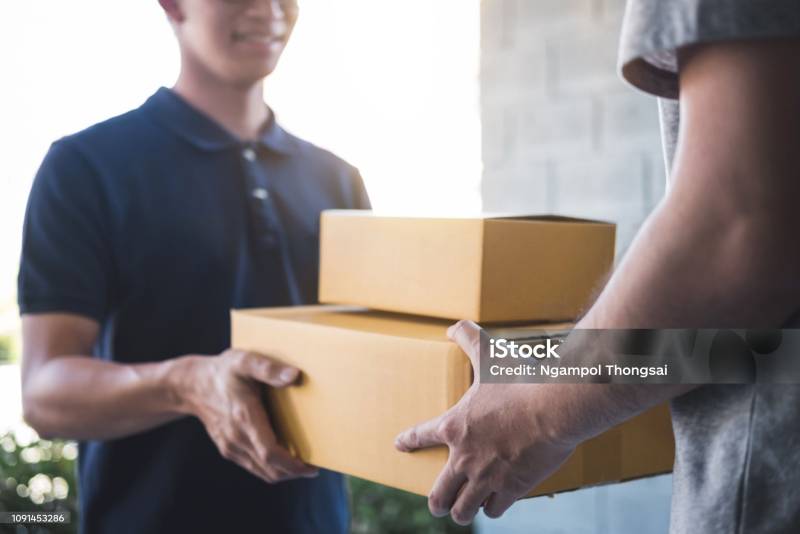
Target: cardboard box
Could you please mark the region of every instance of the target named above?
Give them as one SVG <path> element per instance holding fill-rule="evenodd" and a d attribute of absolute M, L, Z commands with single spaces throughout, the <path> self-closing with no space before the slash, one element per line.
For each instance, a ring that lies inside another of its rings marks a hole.
<path fill-rule="evenodd" d="M 614 255 L 615 225 L 608 223 L 549 216 L 459 218 L 455 219 L 375 216 L 371 211 L 331 210 L 322 213 L 319 295 L 320 302 L 357 305 L 375 309 L 452 319 L 470 319 L 477 322 L 533 322 L 555 320 L 573 320 L 586 306 L 592 294 L 601 287 L 612 267 Z"/>
<path fill-rule="evenodd" d="M 471 366 L 464 352 L 446 338 L 447 321 L 340 306 L 308 306 L 232 311 L 233 347 L 264 353 L 304 370 L 300 385 L 285 389 L 270 389 L 269 399 L 272 421 L 287 446 L 305 462 L 426 496 L 449 453 L 445 447 L 407 453 L 395 451 L 394 438 L 403 429 L 438 415 L 456 403 L 471 384 Z M 549 494 L 590 485 L 630 479 L 672 470 L 674 445 L 668 409 L 663 405 L 583 444 L 560 469 L 534 490 L 531 495 Z"/>

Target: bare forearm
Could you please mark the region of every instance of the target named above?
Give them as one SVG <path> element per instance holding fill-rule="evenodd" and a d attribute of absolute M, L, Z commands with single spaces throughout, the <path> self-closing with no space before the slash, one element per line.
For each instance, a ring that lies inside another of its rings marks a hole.
<path fill-rule="evenodd" d="M 185 415 L 183 403 L 177 388 L 181 359 L 145 364 L 122 364 L 102 361 L 84 356 L 65 356 L 51 359 L 41 365 L 30 377 L 24 388 L 25 418 L 39 433 L 48 436 L 72 439 L 95 440 L 114 439 L 150 429 Z"/>
<path fill-rule="evenodd" d="M 800 112 L 800 59 L 800 40 L 768 41 L 720 43 L 685 49 L 679 53 L 681 129 L 672 172 L 672 188 L 633 243 L 626 258 L 581 326 L 600 328 L 679 328 L 780 327 L 798 307 L 800 295 L 797 273 L 800 268 L 800 250 L 793 232 L 800 222 L 796 203 L 800 190 L 797 174 L 800 167 L 800 124 L 796 118 Z"/>
<path fill-rule="evenodd" d="M 780 253 L 781 245 L 776 240 L 775 226 L 756 220 L 724 221 L 711 210 L 692 204 L 698 201 L 679 196 L 664 201 L 641 231 L 625 259 L 595 303 L 576 327 L 580 329 L 764 327 L 781 325 L 792 312 L 796 301 L 788 278 L 783 276 Z M 697 386 L 691 385 L 575 385 L 565 388 L 563 409 L 579 422 L 570 428 L 584 439 L 658 404 L 685 393 Z"/>
<path fill-rule="evenodd" d="M 794 245 L 780 239 L 790 221 L 760 220 L 752 217 L 716 214 L 702 203 L 677 196 L 665 201 L 647 222 L 629 250 L 628 254 L 596 302 L 579 323 L 578 328 L 739 328 L 774 327 L 783 323 L 797 306 L 797 289 L 794 275 L 789 267 L 793 261 L 787 250 Z"/>
<path fill-rule="evenodd" d="M 726 210 L 715 211 L 706 198 L 698 192 L 692 197 L 679 189 L 659 207 L 640 233 L 623 262 L 586 316 L 578 323 L 577 328 L 742 328 L 779 327 L 793 314 L 799 301 L 795 278 L 795 245 L 785 240 L 786 228 L 795 225 L 791 218 L 775 212 L 765 215 L 745 213 L 740 217 L 725 217 Z M 657 404 L 685 393 L 697 386 L 687 385 L 575 385 L 565 389 L 564 410 L 579 422 L 566 431 L 589 437 Z M 698 178 L 678 175 L 678 181 Z"/>
<path fill-rule="evenodd" d="M 791 232 L 800 222 L 794 202 L 799 190 L 795 176 L 800 160 L 795 149 L 782 149 L 789 139 L 797 139 L 797 128 L 773 117 L 772 124 L 747 127 L 736 123 L 724 130 L 713 130 L 713 123 L 698 114 L 697 109 L 713 113 L 713 107 L 722 106 L 721 114 L 742 107 L 718 102 L 721 89 L 689 86 L 682 93 L 686 132 L 676 158 L 671 191 L 642 228 L 623 261 L 599 297 L 576 328 L 738 328 L 780 327 L 797 311 L 800 298 L 796 273 L 800 267 L 800 254 Z M 652 405 L 654 400 L 665 400 L 686 392 L 691 386 L 603 386 L 575 403 L 585 402 L 591 419 L 614 421 L 618 413 L 633 414 Z M 725 87 L 745 87 L 742 100 L 753 100 L 761 85 L 729 84 Z M 752 136 L 753 129 L 766 133 L 762 137 Z M 776 130 L 781 135 L 765 135 Z M 687 77 L 698 76 L 693 70 Z"/>
<path fill-rule="evenodd" d="M 563 442 L 575 445 L 593 437 L 647 410 L 695 388 L 695 385 L 675 384 L 636 385 L 630 384 L 543 384 L 536 386 L 530 398 L 531 406 L 530 413 L 537 414 L 541 420 L 535 422 L 535 428 L 547 433 L 553 441 Z M 547 407 L 543 412 L 542 406 Z"/>

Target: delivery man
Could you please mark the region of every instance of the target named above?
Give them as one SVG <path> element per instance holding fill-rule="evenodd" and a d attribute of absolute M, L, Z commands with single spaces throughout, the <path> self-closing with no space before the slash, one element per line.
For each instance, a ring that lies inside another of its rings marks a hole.
<path fill-rule="evenodd" d="M 262 80 L 274 70 L 299 14 L 296 0 L 160 0 L 181 48 L 181 71 L 173 89 L 161 88 L 139 108 L 54 142 L 33 183 L 25 222 L 18 291 L 23 327 L 23 391 L 25 420 L 43 436 L 79 439 L 79 491 L 81 532 L 136 533 L 214 532 L 345 533 L 349 526 L 348 501 L 342 476 L 303 465 L 278 443 L 260 399 L 263 386 L 290 387 L 299 372 L 260 355 L 230 349 L 229 309 L 313 303 L 316 297 L 319 213 L 326 208 L 366 208 L 369 204 L 358 172 L 344 161 L 284 131 L 262 99 Z"/>
<path fill-rule="evenodd" d="M 797 325 L 800 308 L 800 247 L 797 238 L 800 215 L 800 4 L 795 0 L 756 2 L 747 0 L 629 0 L 623 27 L 620 60 L 622 75 L 634 86 L 659 96 L 669 174 L 669 191 L 642 228 L 623 261 L 577 328 L 774 328 Z M 445 444 L 450 448 L 449 460 L 432 489 L 428 503 L 433 515 L 450 515 L 460 524 L 470 523 L 481 506 L 489 517 L 499 517 L 513 502 L 558 468 L 579 443 L 663 401 L 671 400 L 676 445 L 671 524 L 673 533 L 729 533 L 796 532 L 800 521 L 800 387 L 789 385 L 653 385 L 475 384 L 455 407 L 438 418 L 407 430 L 398 437 L 397 447 L 404 451 Z M 478 356 L 480 330 L 474 323 L 460 322 L 450 329 L 451 336 L 475 360 Z"/>

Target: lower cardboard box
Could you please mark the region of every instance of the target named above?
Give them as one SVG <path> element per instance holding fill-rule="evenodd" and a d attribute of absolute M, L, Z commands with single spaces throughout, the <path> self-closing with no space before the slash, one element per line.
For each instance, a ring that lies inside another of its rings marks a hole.
<path fill-rule="evenodd" d="M 279 436 L 292 452 L 307 463 L 425 496 L 448 458 L 445 446 L 403 454 L 394 449 L 394 438 L 403 429 L 436 416 L 453 406 L 471 385 L 472 372 L 469 360 L 457 345 L 446 338 L 446 330 L 451 321 L 368 310 L 350 306 L 305 306 L 301 307 L 236 310 L 232 311 L 232 346 L 259 352 L 302 369 L 303 375 L 298 385 L 289 388 L 268 390 L 269 411 Z M 528 495 L 536 496 L 671 472 L 674 455 L 674 441 L 668 407 L 662 404 L 580 445 L 572 456 L 560 468 Z"/>

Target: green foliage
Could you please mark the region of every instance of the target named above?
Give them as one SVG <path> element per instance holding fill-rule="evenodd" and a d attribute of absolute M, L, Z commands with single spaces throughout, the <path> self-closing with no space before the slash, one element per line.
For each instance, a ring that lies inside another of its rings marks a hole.
<path fill-rule="evenodd" d="M 426 498 L 363 480 L 349 477 L 353 518 L 351 531 L 355 534 L 470 534 L 471 527 L 461 527 L 448 518 L 435 518 L 429 512 Z"/>
<path fill-rule="evenodd" d="M 69 511 L 72 521 L 66 525 L 36 525 L 18 526 L 0 525 L 0 533 L 11 532 L 18 534 L 74 534 L 78 527 L 78 516 L 75 471 L 76 444 L 68 442 L 28 439 L 23 435 L 31 431 L 26 429 L 22 436 L 15 432 L 0 433 L 0 511 L 37 512 Z M 471 528 L 458 526 L 448 518 L 434 518 L 428 510 L 425 498 L 355 478 L 349 478 L 353 519 L 352 524 L 352 534 L 470 534 Z"/>
<path fill-rule="evenodd" d="M 12 338 L 9 336 L 0 336 L 0 364 L 4 363 L 8 363 L 13 361 L 13 354 L 14 354 Z"/>
<path fill-rule="evenodd" d="M 77 532 L 78 522 L 75 474 L 75 460 L 77 449 L 75 443 L 56 441 L 20 439 L 20 434 L 13 432 L 0 434 L 0 511 L 31 512 L 70 512 L 71 520 L 69 524 L 39 525 L 16 526 L 14 532 L 20 534 L 72 534 Z"/>

